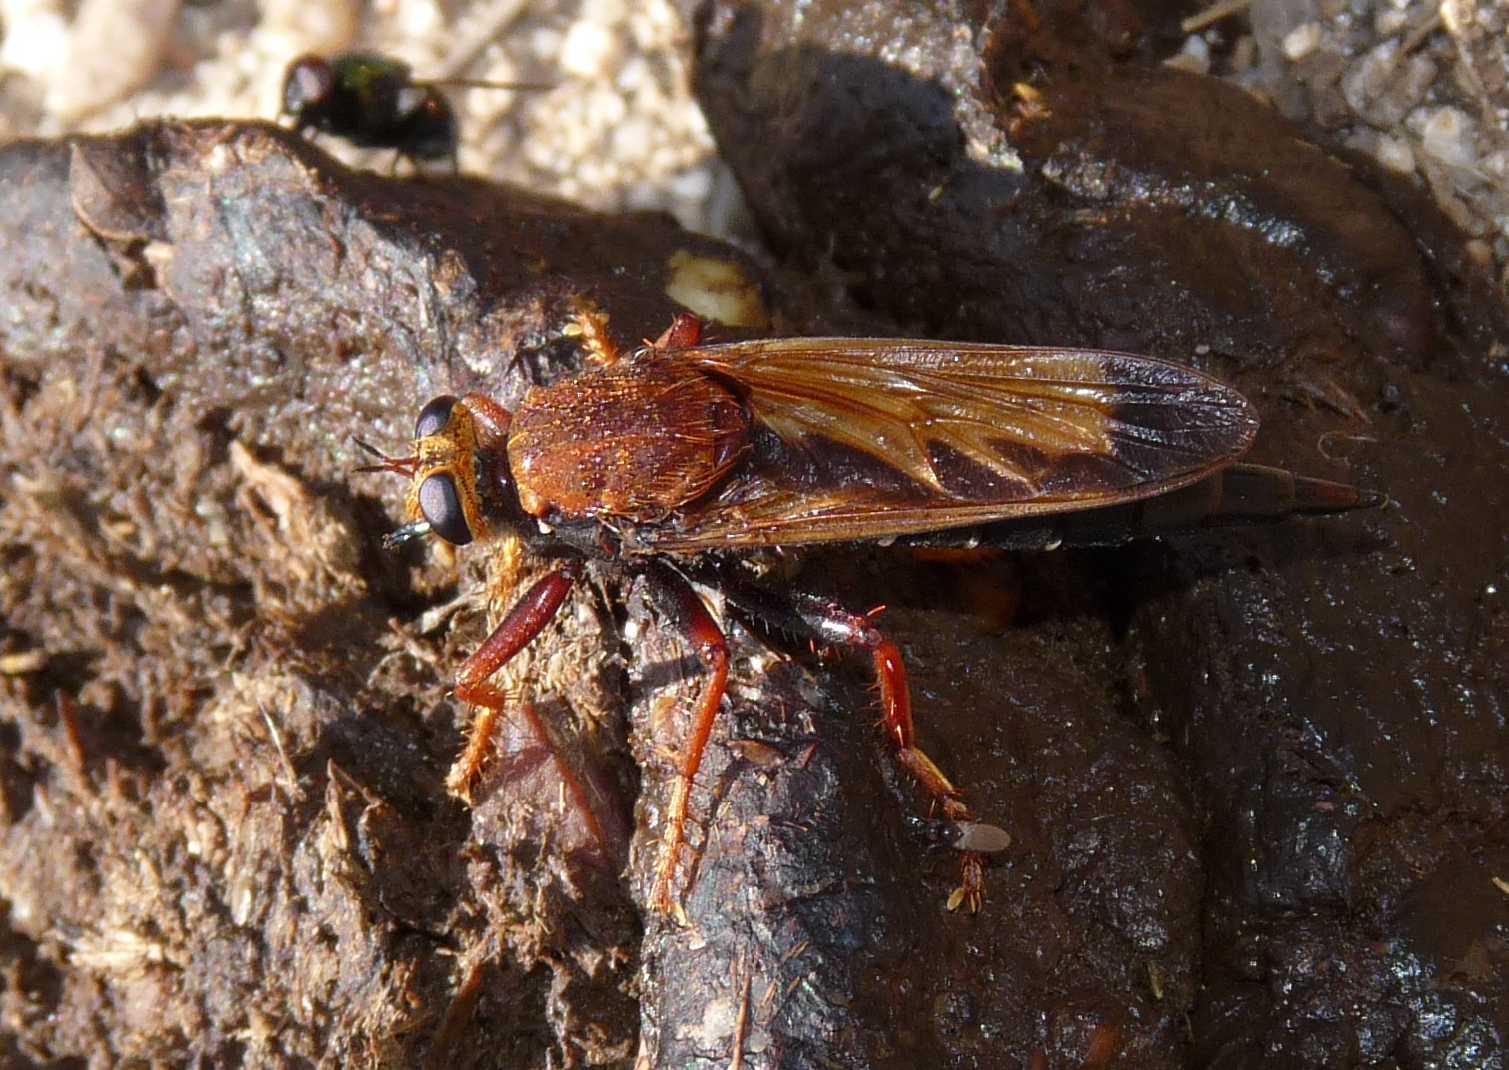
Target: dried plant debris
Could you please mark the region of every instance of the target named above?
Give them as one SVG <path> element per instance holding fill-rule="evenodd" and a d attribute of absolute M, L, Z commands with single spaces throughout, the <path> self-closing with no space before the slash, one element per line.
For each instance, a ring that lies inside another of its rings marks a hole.
<path fill-rule="evenodd" d="M 348 171 L 287 130 L 210 122 L 149 124 L 117 137 L 13 144 L 0 152 L 12 209 L 0 225 L 5 300 L 0 527 L 3 674 L 0 679 L 1 1062 L 22 1067 L 68 1058 L 267 1065 L 462 1066 L 627 1065 L 637 1044 L 639 921 L 622 882 L 633 793 L 611 606 L 588 592 L 537 649 L 530 675 L 549 734 L 510 725 L 466 806 L 446 794 L 445 771 L 462 749 L 469 712 L 447 698 L 451 670 L 486 631 L 484 559 L 411 569 L 376 547 L 399 497 L 375 476 L 354 476 L 355 436 L 386 443 L 406 437 L 421 398 L 482 383 L 504 400 L 581 359 L 579 343 L 562 331 L 582 292 L 641 334 L 682 307 L 666 295 L 687 260 L 722 263 L 719 308 L 742 270 L 748 310 L 762 286 L 750 262 L 655 215 L 600 217 L 575 206 L 455 177 L 416 182 Z M 597 805 L 616 819 L 617 836 L 585 839 L 553 763 L 563 754 L 590 771 Z"/>

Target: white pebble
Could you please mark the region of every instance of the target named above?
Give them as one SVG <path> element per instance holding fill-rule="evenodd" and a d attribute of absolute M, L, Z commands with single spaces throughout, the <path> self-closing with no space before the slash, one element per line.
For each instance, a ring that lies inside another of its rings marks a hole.
<path fill-rule="evenodd" d="M 1476 161 L 1476 137 L 1475 122 L 1465 113 L 1456 107 L 1446 106 L 1435 111 L 1426 122 L 1422 133 L 1423 147 L 1426 153 L 1445 164 L 1457 167 L 1471 167 Z"/>
<path fill-rule="evenodd" d="M 360 13 L 354 0 L 324 0 L 316 5 L 304 0 L 261 0 L 262 20 L 258 30 L 269 38 L 274 53 L 290 60 L 297 54 L 307 52 L 329 55 L 349 50 L 355 39 Z"/>
<path fill-rule="evenodd" d="M 685 200 L 703 201 L 711 194 L 713 179 L 711 171 L 706 166 L 698 166 L 670 178 L 667 187 L 672 196 Z"/>
<path fill-rule="evenodd" d="M 1408 141 L 1404 139 L 1384 135 L 1380 137 L 1374 149 L 1374 156 L 1381 165 L 1388 169 L 1401 174 L 1409 174 L 1414 172 L 1416 165 L 1414 153 Z"/>
<path fill-rule="evenodd" d="M 608 29 L 600 23 L 581 18 L 570 27 L 563 42 L 559 59 L 560 68 L 567 73 L 582 78 L 596 78 L 612 74 L 622 50 Z"/>
<path fill-rule="evenodd" d="M 1478 163 L 1479 168 L 1492 179 L 1501 184 L 1509 184 L 1509 149 L 1502 149 L 1484 156 Z"/>
<path fill-rule="evenodd" d="M 35 79 L 46 77 L 51 71 L 67 65 L 68 25 L 57 5 L 43 0 L 12 0 L 0 5 L 0 23 L 5 29 L 3 45 L 0 49 L 0 67 L 17 71 Z"/>
<path fill-rule="evenodd" d="M 1392 38 L 1375 46 L 1360 58 L 1352 63 L 1343 76 L 1342 85 L 1343 96 L 1349 106 L 1362 117 L 1370 117 L 1374 104 L 1386 91 L 1396 71 L 1399 43 Z"/>
<path fill-rule="evenodd" d="M 66 119 L 77 119 L 119 100 L 151 79 L 158 71 L 163 53 L 171 39 L 179 8 L 178 0 L 146 0 L 126 5 L 116 0 L 84 0 L 73 23 L 68 61 L 50 72 L 46 108 Z"/>
<path fill-rule="evenodd" d="M 1210 48 L 1203 36 L 1191 35 L 1185 41 L 1180 52 L 1164 61 L 1166 66 L 1198 74 L 1208 74 L 1210 67 Z"/>
<path fill-rule="evenodd" d="M 1322 36 L 1322 28 L 1319 22 L 1312 21 L 1301 24 L 1284 36 L 1281 47 L 1284 55 L 1290 62 L 1297 62 L 1312 53 L 1319 46 Z"/>

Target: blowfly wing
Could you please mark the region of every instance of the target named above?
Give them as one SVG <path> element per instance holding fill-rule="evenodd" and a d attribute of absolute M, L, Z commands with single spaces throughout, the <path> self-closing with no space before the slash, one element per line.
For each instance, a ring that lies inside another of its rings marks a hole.
<path fill-rule="evenodd" d="M 1255 410 L 1237 391 L 1191 369 L 1151 358 L 1101 351 L 878 339 L 771 339 L 673 351 L 665 356 L 690 362 L 731 385 L 745 398 L 755 421 L 750 453 L 713 497 L 691 504 L 646 535 L 649 546 L 667 550 L 884 538 L 1010 518 L 1070 511 L 1149 497 L 1189 484 L 1229 464 L 1248 449 L 1258 428 Z"/>

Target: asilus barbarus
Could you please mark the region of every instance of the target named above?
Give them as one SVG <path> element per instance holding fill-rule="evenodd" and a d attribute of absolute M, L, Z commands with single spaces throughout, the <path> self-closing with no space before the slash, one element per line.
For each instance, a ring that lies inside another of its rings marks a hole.
<path fill-rule="evenodd" d="M 434 397 L 417 415 L 412 455 L 367 467 L 410 477 L 406 523 L 385 538 L 389 547 L 430 534 L 458 547 L 511 532 L 558 562 L 520 600 L 458 672 L 457 697 L 499 715 L 507 700 L 488 679 L 545 628 L 591 561 L 641 573 L 669 615 L 683 626 L 709 676 L 680 757 L 656 871 L 653 904 L 669 912 L 691 791 L 727 685 L 730 653 L 723 633 L 690 581 L 716 585 L 736 610 L 798 637 L 869 654 L 878 683 L 884 726 L 902 763 L 961 831 L 963 879 L 948 905 L 978 907 L 982 892 L 981 844 L 1004 841 L 970 809 L 961 792 L 917 744 L 906 671 L 899 650 L 871 618 L 815 596 L 756 585 L 729 568 L 729 556 L 755 548 L 865 541 L 946 542 L 952 532 L 998 529 L 999 546 L 1052 546 L 1067 523 L 1103 523 L 1119 542 L 1150 524 L 1335 512 L 1376 504 L 1378 497 L 1346 485 L 1238 462 L 1257 436 L 1257 411 L 1239 392 L 1198 371 L 1166 361 L 1116 352 L 886 338 L 780 338 L 704 345 L 700 320 L 681 314 L 658 340 L 626 355 L 598 334 L 594 341 L 599 367 L 552 386 L 532 388 L 512 413 L 483 393 Z"/>

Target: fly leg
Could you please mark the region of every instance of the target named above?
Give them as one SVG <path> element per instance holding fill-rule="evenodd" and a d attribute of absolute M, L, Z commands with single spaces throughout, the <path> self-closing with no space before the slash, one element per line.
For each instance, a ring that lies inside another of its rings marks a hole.
<path fill-rule="evenodd" d="M 716 621 L 688 582 L 672 569 L 657 565 L 647 569 L 645 575 L 652 584 L 657 603 L 673 618 L 690 640 L 697 655 L 709 672 L 709 680 L 694 717 L 692 732 L 682 751 L 662 836 L 661 848 L 652 895 L 652 905 L 662 914 L 672 913 L 671 883 L 685 838 L 685 827 L 691 791 L 726 689 L 730 657 L 726 638 Z"/>
<path fill-rule="evenodd" d="M 704 322 L 697 316 L 690 313 L 678 313 L 673 317 L 672 322 L 656 340 L 645 340 L 645 345 L 649 348 L 660 352 L 697 346 L 701 343 L 704 332 Z"/>
<path fill-rule="evenodd" d="M 588 297 L 578 297 L 572 301 L 568 321 L 561 330 L 562 335 L 578 340 L 589 363 L 598 367 L 607 367 L 617 363 L 622 357 L 622 351 L 610 336 L 608 328 L 609 318 L 607 313 Z"/>
<path fill-rule="evenodd" d="M 568 321 L 562 329 L 562 334 L 579 340 L 589 362 L 599 367 L 611 366 L 621 360 L 624 353 L 608 333 L 608 315 L 602 308 L 587 298 L 583 297 L 573 301 Z M 688 313 L 677 313 L 665 331 L 655 340 L 644 339 L 645 348 L 661 352 L 698 346 L 703 338 L 703 321 L 695 315 Z"/>
<path fill-rule="evenodd" d="M 885 732 L 896 748 L 898 759 L 916 778 L 948 819 L 961 827 L 975 823 L 976 816 L 964 800 L 962 792 L 917 745 L 907 675 L 898 647 L 874 625 L 872 615 L 851 613 L 835 602 L 807 593 L 778 594 L 729 577 L 720 569 L 724 594 L 738 609 L 774 627 L 826 645 L 864 651 L 870 655 L 878 684 Z M 973 851 L 962 851 L 962 882 L 948 899 L 950 911 L 964 905 L 977 912 L 983 898 L 983 856 Z"/>
<path fill-rule="evenodd" d="M 486 757 L 500 717 L 509 706 L 509 698 L 504 690 L 487 680 L 540 634 L 559 610 L 584 570 L 582 561 L 570 558 L 534 584 L 496 627 L 488 638 L 460 667 L 454 692 L 462 701 L 481 709 L 464 752 L 448 775 L 447 786 L 453 794 L 468 798 L 470 788 Z M 606 842 L 585 790 L 565 762 L 557 762 L 565 787 L 598 843 Z M 529 702 L 516 703 L 516 708 L 536 738 L 550 744 L 550 735 Z"/>

